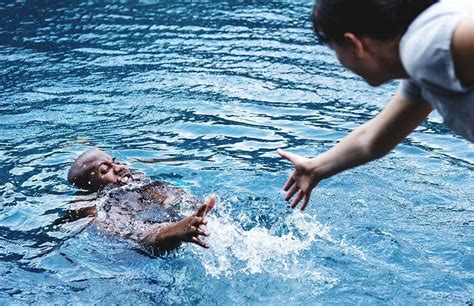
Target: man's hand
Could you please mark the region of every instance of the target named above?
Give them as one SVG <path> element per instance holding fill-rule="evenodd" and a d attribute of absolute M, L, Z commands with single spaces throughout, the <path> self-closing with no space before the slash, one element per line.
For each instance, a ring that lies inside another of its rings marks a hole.
<path fill-rule="evenodd" d="M 200 236 L 210 236 L 202 227 L 207 224 L 206 215 L 214 206 L 216 201 L 215 196 L 211 196 L 208 202 L 202 205 L 193 215 L 189 216 L 178 222 L 164 226 L 160 226 L 149 233 L 142 241 L 142 243 L 151 246 L 156 250 L 161 251 L 169 250 L 177 248 L 183 242 L 189 242 L 194 243 L 204 248 L 209 248 L 209 245 L 202 240 Z"/>
<path fill-rule="evenodd" d="M 175 234 L 181 241 L 194 243 L 204 248 L 209 248 L 209 245 L 202 240 L 200 237 L 201 236 L 209 237 L 209 233 L 204 230 L 203 226 L 207 224 L 207 220 L 205 218 L 208 212 L 214 207 L 215 203 L 215 196 L 211 196 L 208 202 L 202 205 L 196 212 L 196 213 L 176 223 L 175 228 Z"/>
<path fill-rule="evenodd" d="M 304 210 L 309 202 L 313 188 L 318 184 L 321 179 L 317 174 L 310 166 L 310 159 L 305 157 L 287 152 L 283 150 L 279 149 L 278 152 L 280 156 L 286 159 L 294 164 L 295 169 L 285 184 L 284 189 L 287 193 L 286 194 L 285 200 L 288 201 L 296 194 L 298 195 L 293 200 L 290 207 L 294 208 L 303 200 L 301 210 Z"/>

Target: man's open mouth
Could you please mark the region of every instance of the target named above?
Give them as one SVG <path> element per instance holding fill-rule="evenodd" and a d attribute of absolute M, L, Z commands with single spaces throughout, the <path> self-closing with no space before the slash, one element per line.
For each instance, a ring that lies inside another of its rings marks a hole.
<path fill-rule="evenodd" d="M 134 179 L 132 175 L 127 171 L 123 171 L 125 172 L 121 173 L 117 179 L 118 182 L 124 184 L 126 184 L 134 181 Z"/>

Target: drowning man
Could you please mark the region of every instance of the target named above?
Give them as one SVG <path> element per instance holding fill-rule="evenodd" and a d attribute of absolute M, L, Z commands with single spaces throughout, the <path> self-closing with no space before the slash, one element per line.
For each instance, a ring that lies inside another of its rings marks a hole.
<path fill-rule="evenodd" d="M 75 160 L 68 173 L 68 181 L 80 188 L 91 191 L 98 191 L 97 200 L 91 205 L 82 205 L 85 203 L 76 203 L 70 207 L 71 216 L 75 218 L 94 217 L 94 222 L 98 227 L 118 236 L 139 242 L 152 255 L 177 248 L 184 242 L 194 243 L 204 248 L 209 248 L 209 245 L 201 239 L 210 235 L 202 228 L 207 224 L 206 215 L 213 207 L 215 203 L 215 197 L 213 196 L 196 210 L 197 199 L 187 194 L 183 189 L 168 183 L 159 181 L 151 182 L 133 176 L 126 165 L 120 163 L 104 151 L 94 148 L 83 153 Z M 184 211 L 194 212 L 185 217 L 182 215 Z"/>

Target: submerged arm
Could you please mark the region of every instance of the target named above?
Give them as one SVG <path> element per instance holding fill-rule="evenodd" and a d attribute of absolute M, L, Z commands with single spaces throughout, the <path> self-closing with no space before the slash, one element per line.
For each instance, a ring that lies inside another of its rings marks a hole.
<path fill-rule="evenodd" d="M 73 221 L 84 218 L 91 217 L 96 217 L 97 215 L 97 211 L 94 199 L 92 197 L 91 199 L 81 200 L 77 200 L 70 204 L 69 209 L 69 214 L 68 216 L 71 221 Z"/>

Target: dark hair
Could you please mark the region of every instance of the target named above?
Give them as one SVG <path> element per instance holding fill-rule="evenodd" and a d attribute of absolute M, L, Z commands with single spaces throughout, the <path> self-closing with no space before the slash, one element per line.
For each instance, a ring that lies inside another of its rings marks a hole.
<path fill-rule="evenodd" d="M 357 35 L 366 36 L 380 40 L 389 40 L 405 32 L 412 21 L 422 12 L 427 8 L 439 0 L 317 0 L 313 10 L 312 19 L 314 31 L 320 40 L 325 43 L 332 42 L 341 42 L 345 33 L 349 32 Z"/>

